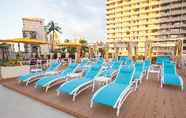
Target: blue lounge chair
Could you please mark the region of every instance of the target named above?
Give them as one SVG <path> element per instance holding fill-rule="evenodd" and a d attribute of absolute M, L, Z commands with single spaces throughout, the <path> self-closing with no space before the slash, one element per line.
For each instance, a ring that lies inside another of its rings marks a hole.
<path fill-rule="evenodd" d="M 97 103 L 109 106 L 115 108 L 113 109 L 117 109 L 116 115 L 119 116 L 120 109 L 123 103 L 126 99 L 128 95 L 132 92 L 133 88 L 133 83 L 134 67 L 130 66 L 124 66 L 122 67 L 121 67 L 117 76 L 115 80 L 109 84 L 104 86 L 96 91 L 92 98 L 91 99 L 91 103 L 90 107 L 92 108 L 94 103 Z"/>
<path fill-rule="evenodd" d="M 122 56 L 120 57 L 119 57 L 118 61 L 122 62 L 124 64 L 128 63 L 130 60 L 131 59 L 127 56 Z"/>
<path fill-rule="evenodd" d="M 164 65 L 162 64 L 166 61 L 170 61 L 170 57 L 168 56 L 157 56 L 156 60 L 156 64 L 160 65 Z"/>
<path fill-rule="evenodd" d="M 36 82 L 35 87 L 38 88 L 46 88 L 45 91 L 46 92 L 47 92 L 49 88 L 57 84 L 59 84 L 67 80 L 67 79 L 66 77 L 70 74 L 76 71 L 76 70 L 78 66 L 78 64 L 74 63 L 69 64 L 63 71 L 62 71 L 56 75 L 48 76 L 42 78 Z"/>
<path fill-rule="evenodd" d="M 138 86 L 138 82 L 140 82 L 141 84 L 142 81 L 144 69 L 144 63 L 141 61 L 139 61 L 135 63 L 135 70 L 134 74 L 133 79 L 134 80 L 136 84 L 136 88 L 135 88 L 136 90 Z"/>
<path fill-rule="evenodd" d="M 91 63 L 89 63 L 88 59 L 85 59 L 81 60 L 81 61 L 76 70 L 75 73 L 72 73 L 68 75 L 68 78 L 74 78 L 79 77 L 83 75 L 83 72 L 84 74 L 91 65 Z"/>
<path fill-rule="evenodd" d="M 84 69 L 84 66 L 88 64 L 89 63 L 88 59 L 85 59 L 81 60 L 80 64 L 78 66 L 79 69 Z"/>
<path fill-rule="evenodd" d="M 128 66 L 134 63 L 133 62 L 131 59 L 127 59 L 125 63 L 125 65 L 129 65 Z"/>
<path fill-rule="evenodd" d="M 119 61 L 113 61 L 108 65 L 109 67 L 104 70 L 103 69 L 103 73 L 102 71 L 98 76 L 111 77 L 112 77 L 112 76 L 119 68 L 121 64 Z"/>
<path fill-rule="evenodd" d="M 120 56 L 118 60 L 121 61 L 125 61 L 129 59 L 129 57 L 127 56 Z"/>
<path fill-rule="evenodd" d="M 26 86 L 30 83 L 39 79 L 39 77 L 45 76 L 48 75 L 54 74 L 58 71 L 57 70 L 61 65 L 62 64 L 56 61 L 52 63 L 51 63 L 49 67 L 48 67 L 46 71 L 38 72 L 30 72 L 23 75 L 18 78 L 18 81 L 21 82 L 25 82 L 26 84 Z"/>
<path fill-rule="evenodd" d="M 100 73 L 98 76 L 98 77 L 102 77 L 109 78 L 107 82 L 106 80 L 106 84 L 111 81 L 112 81 L 113 77 L 115 77 L 116 76 L 119 69 L 121 65 L 121 62 L 117 61 L 112 61 L 111 63 L 110 61 L 109 67 L 102 71 Z M 95 83 L 93 82 L 92 92 L 93 90 L 94 92 L 95 87 Z"/>
<path fill-rule="evenodd" d="M 183 80 L 180 75 L 176 72 L 176 64 L 170 63 L 165 63 L 167 64 L 163 64 L 161 76 L 161 87 L 162 89 L 163 85 L 169 85 L 180 86 L 182 91 L 183 89 Z"/>
<path fill-rule="evenodd" d="M 151 60 L 150 59 L 146 59 L 144 62 L 144 72 L 147 73 L 151 65 Z"/>
<path fill-rule="evenodd" d="M 73 95 L 73 101 L 75 101 L 75 97 L 83 91 L 91 87 L 92 86 L 91 82 L 92 83 L 94 78 L 98 75 L 101 69 L 102 63 L 104 62 L 100 63 L 102 62 L 98 62 L 92 66 L 85 74 L 83 78 L 79 78 L 71 80 L 67 82 L 66 82 L 60 86 L 57 90 L 57 94 L 59 95 L 61 93 L 65 93 L 71 95 Z"/>

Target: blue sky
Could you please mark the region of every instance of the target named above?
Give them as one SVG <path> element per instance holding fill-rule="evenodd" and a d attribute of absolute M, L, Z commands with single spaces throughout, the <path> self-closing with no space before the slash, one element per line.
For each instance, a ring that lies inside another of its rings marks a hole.
<path fill-rule="evenodd" d="M 61 36 L 63 39 L 68 38 L 78 38 L 83 36 L 89 40 L 87 41 L 94 42 L 97 40 L 103 40 L 105 37 L 105 0 L 1 0 L 0 3 L 0 39 L 3 39 L 15 37 L 21 37 L 22 35 L 22 17 L 26 17 L 31 16 L 44 18 L 45 20 L 46 25 L 48 21 L 53 20 L 60 24 L 62 27 L 63 34 Z"/>

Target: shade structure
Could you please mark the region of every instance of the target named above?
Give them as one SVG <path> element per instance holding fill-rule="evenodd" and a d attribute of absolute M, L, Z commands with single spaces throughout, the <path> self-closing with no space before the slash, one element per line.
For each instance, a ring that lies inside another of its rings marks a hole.
<path fill-rule="evenodd" d="M 0 40 L 0 42 L 5 43 L 18 43 L 31 44 L 37 45 L 48 44 L 48 43 L 39 39 L 23 38 L 14 38 L 14 39 Z"/>
<path fill-rule="evenodd" d="M 87 47 L 87 45 L 78 43 L 63 43 L 57 46 L 63 47 L 65 47 L 68 48 L 66 47 L 72 48 L 85 47 Z"/>

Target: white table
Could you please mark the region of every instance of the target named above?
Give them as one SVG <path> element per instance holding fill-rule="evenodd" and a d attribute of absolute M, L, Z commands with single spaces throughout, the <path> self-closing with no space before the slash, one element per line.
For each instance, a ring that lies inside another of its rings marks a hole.
<path fill-rule="evenodd" d="M 146 78 L 148 81 L 149 77 L 149 73 L 152 73 L 157 74 L 158 78 L 160 78 L 161 68 L 161 66 L 160 65 L 152 64 L 149 69 L 147 73 L 147 76 Z"/>
<path fill-rule="evenodd" d="M 45 72 L 45 74 L 50 75 L 54 75 L 60 73 L 56 71 L 47 71 L 49 72 Z"/>
<path fill-rule="evenodd" d="M 105 76 L 102 76 L 95 78 L 93 81 L 92 91 L 94 91 L 96 82 L 97 83 L 100 83 L 104 85 L 104 84 L 108 84 L 112 79 L 113 78 L 103 77 Z"/>
<path fill-rule="evenodd" d="M 43 70 L 39 68 L 34 68 L 36 69 L 32 69 L 29 71 L 34 72 L 41 72 Z"/>
<path fill-rule="evenodd" d="M 83 73 L 84 72 L 81 72 L 77 73 L 73 73 L 67 76 L 70 78 L 74 78 L 81 77 Z"/>

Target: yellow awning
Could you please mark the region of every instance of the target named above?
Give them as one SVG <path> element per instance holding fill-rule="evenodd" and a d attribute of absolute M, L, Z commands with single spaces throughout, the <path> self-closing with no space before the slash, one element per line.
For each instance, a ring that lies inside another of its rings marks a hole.
<path fill-rule="evenodd" d="M 39 45 L 44 44 L 48 44 L 48 43 L 39 39 L 35 39 L 25 38 L 16 38 L 12 39 L 0 40 L 0 42 L 5 43 L 19 43 L 30 44 Z"/>
<path fill-rule="evenodd" d="M 66 47 L 72 47 L 70 48 L 75 47 L 73 48 L 80 47 L 86 47 L 86 45 L 85 44 L 75 43 L 63 43 L 57 46 Z"/>

